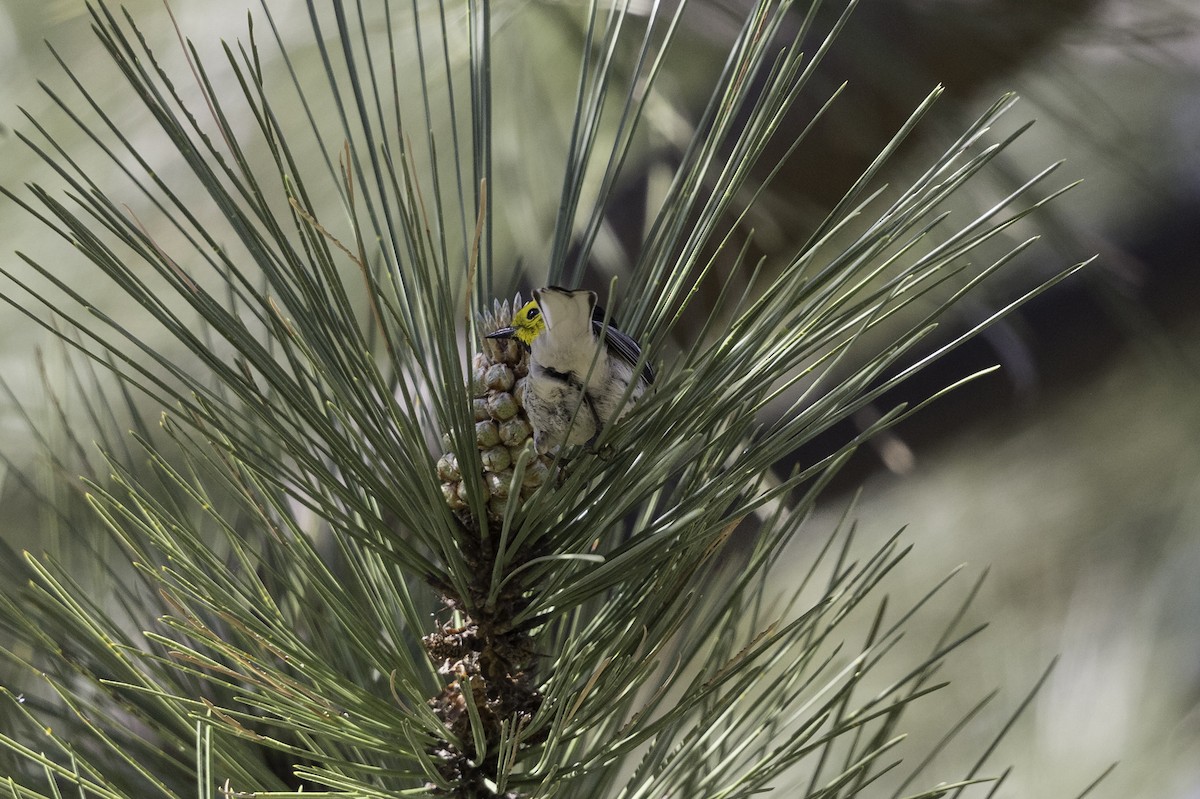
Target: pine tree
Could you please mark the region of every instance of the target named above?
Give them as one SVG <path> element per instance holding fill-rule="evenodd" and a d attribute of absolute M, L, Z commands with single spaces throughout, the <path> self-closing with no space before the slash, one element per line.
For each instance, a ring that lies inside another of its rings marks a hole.
<path fill-rule="evenodd" d="M 772 565 L 831 478 L 859 444 L 920 408 L 898 407 L 824 457 L 780 474 L 779 463 L 1002 314 L 912 357 L 954 302 L 1031 246 L 1001 235 L 1058 191 L 1035 197 L 1051 167 L 980 216 L 955 227 L 943 209 L 1012 139 L 988 144 L 988 130 L 1013 101 L 1004 97 L 903 190 L 875 188 L 882 167 L 936 99 L 936 90 L 786 263 L 751 262 L 729 237 L 769 145 L 805 141 L 780 125 L 851 9 L 807 58 L 800 49 L 819 7 L 760 0 L 748 13 L 631 268 L 600 292 L 659 368 L 654 390 L 591 448 L 535 454 L 519 391 L 527 356 L 517 346 L 484 339 L 511 314 L 515 280 L 501 267 L 497 238 L 523 198 L 496 173 L 493 76 L 498 14 L 518 30 L 526 7 L 491 3 L 357 6 L 307 3 L 323 75 L 316 80 L 294 62 L 268 2 L 218 66 L 186 43 L 187 69 L 170 72 L 129 17 L 99 4 L 92 11 L 96 33 L 194 181 L 195 196 L 167 181 L 95 95 L 81 66 L 61 58 L 78 98 L 58 103 L 158 212 L 143 221 L 37 120 L 25 140 L 67 186 L 66 193 L 36 185 L 6 195 L 92 263 L 152 322 L 151 333 L 96 310 L 89 286 L 70 285 L 34 253 L 4 272 L 20 289 L 4 297 L 66 343 L 105 462 L 85 483 L 90 516 L 56 510 L 83 537 L 99 523 L 120 554 L 97 557 L 110 598 L 102 600 L 49 555 L 11 556 L 0 606 L 10 657 L 44 675 L 48 694 L 6 692 L 2 741 L 12 753 L 0 796 L 163 796 L 744 797 L 774 786 L 808 797 L 855 796 L 893 779 L 897 795 L 940 796 L 976 781 L 976 772 L 931 778 L 920 755 L 893 772 L 905 708 L 935 692 L 937 664 L 977 631 L 949 627 L 921 661 L 893 664 L 892 648 L 922 604 L 894 614 L 879 588 L 908 551 L 898 535 L 864 557 L 855 554 L 850 515 L 786 596 L 772 591 Z M 547 265 L 526 279 L 533 286 L 583 281 L 621 180 L 633 167 L 667 56 L 678 41 L 687 3 L 636 17 L 627 5 L 594 5 L 582 15 L 576 100 Z M 696 291 L 727 265 L 722 304 L 697 331 L 684 326 Z M 873 614 L 867 641 L 845 641 L 845 619 Z M 285 66 L 285 81 L 266 64 L 269 47 Z"/>

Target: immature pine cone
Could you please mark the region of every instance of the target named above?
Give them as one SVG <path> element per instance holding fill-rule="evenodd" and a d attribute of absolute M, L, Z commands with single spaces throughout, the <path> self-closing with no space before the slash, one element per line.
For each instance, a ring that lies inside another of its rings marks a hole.
<path fill-rule="evenodd" d="M 492 310 L 481 314 L 476 318 L 484 351 L 474 354 L 471 384 L 477 444 L 482 465 L 481 479 L 488 502 L 487 512 L 490 520 L 501 521 L 511 490 L 519 490 L 519 499 L 525 499 L 545 481 L 551 461 L 550 456 L 542 455 L 527 463 L 520 486 L 512 486 L 513 470 L 519 454 L 532 439 L 532 429 L 522 403 L 524 384 L 528 369 L 528 351 L 515 339 L 486 339 L 487 334 L 511 324 L 512 313 L 524 306 L 519 292 L 511 303 L 494 300 Z M 459 463 L 470 463 L 447 450 L 438 461 L 437 469 L 447 504 L 456 511 L 465 511 L 467 494 L 464 475 Z M 443 442 L 449 450 L 449 438 L 444 436 Z"/>

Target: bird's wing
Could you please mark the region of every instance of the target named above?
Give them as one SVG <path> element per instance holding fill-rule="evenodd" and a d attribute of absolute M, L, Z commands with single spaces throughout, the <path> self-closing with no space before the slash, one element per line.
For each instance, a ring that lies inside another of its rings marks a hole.
<path fill-rule="evenodd" d="M 630 337 L 610 324 L 605 328 L 603 318 L 603 312 L 600 310 L 600 318 L 593 317 L 593 329 L 597 336 L 604 334 L 607 346 L 632 368 L 636 366 L 641 354 L 640 346 Z M 651 365 L 647 362 L 643 367 L 642 376 L 648 386 L 654 382 L 655 375 Z"/>

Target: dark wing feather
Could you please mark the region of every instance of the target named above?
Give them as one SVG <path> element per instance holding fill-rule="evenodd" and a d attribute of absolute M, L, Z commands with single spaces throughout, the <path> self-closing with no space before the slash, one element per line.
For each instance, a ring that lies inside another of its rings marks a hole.
<path fill-rule="evenodd" d="M 604 326 L 605 311 L 601 306 L 595 306 L 592 319 L 593 329 L 596 335 L 604 335 L 607 346 L 631 367 L 635 367 L 641 355 L 641 349 L 637 342 L 614 326 L 611 319 L 606 330 Z M 643 367 L 642 376 L 647 385 L 653 384 L 655 377 L 654 371 L 648 361 Z"/>

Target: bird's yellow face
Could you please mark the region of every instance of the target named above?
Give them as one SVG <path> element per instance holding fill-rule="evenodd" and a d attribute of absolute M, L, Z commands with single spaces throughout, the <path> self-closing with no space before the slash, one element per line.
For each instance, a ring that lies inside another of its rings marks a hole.
<path fill-rule="evenodd" d="M 531 300 L 516 312 L 513 316 L 511 326 L 496 331 L 488 335 L 489 338 L 515 338 L 528 348 L 533 342 L 546 328 L 545 321 L 536 300 Z"/>
<path fill-rule="evenodd" d="M 514 329 L 514 336 L 527 346 L 531 345 L 534 339 L 546 329 L 545 320 L 535 299 L 527 303 L 513 316 L 512 325 Z"/>

